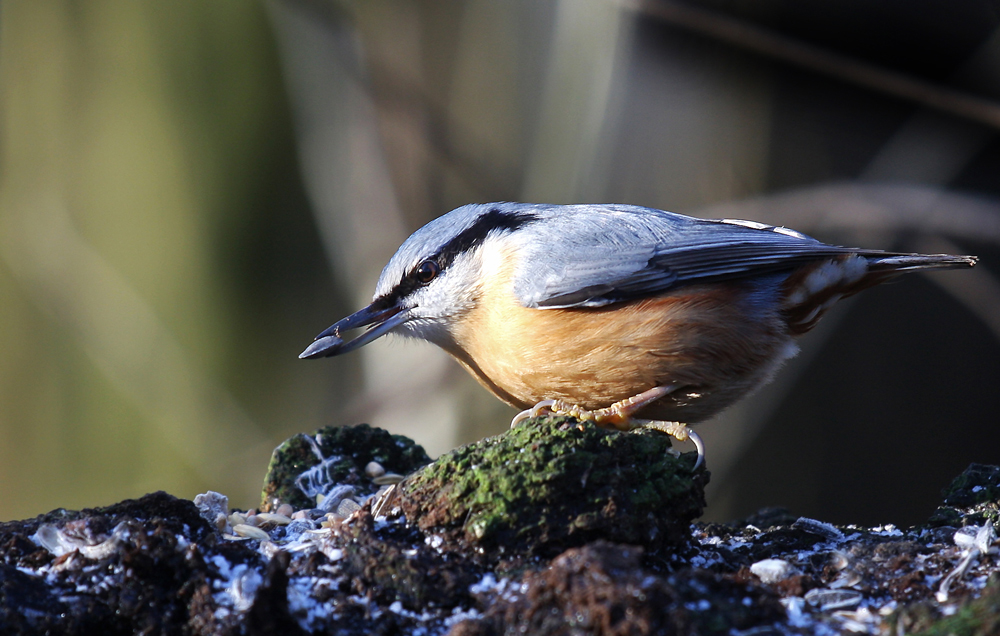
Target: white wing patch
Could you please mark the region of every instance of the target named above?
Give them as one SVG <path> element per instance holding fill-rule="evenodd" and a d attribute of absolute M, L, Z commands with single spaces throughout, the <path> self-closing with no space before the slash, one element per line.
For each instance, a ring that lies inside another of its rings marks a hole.
<path fill-rule="evenodd" d="M 811 239 L 808 236 L 792 229 L 778 226 L 772 226 L 754 221 L 738 219 L 720 219 L 719 222 L 746 227 L 759 230 L 766 230 L 793 237 L 803 239 Z"/>

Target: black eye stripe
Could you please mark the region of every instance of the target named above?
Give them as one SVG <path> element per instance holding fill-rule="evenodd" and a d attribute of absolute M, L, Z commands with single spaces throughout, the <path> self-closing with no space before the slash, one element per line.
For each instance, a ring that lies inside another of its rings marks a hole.
<path fill-rule="evenodd" d="M 447 269 L 460 254 L 471 251 L 484 242 L 488 235 L 493 231 L 510 232 L 537 220 L 539 216 L 529 211 L 505 211 L 498 207 L 494 207 L 478 217 L 472 225 L 456 235 L 435 254 L 422 261 L 408 273 L 403 278 L 390 292 L 375 300 L 374 304 L 380 307 L 389 307 L 431 280 L 422 281 L 418 273 L 421 267 L 430 262 L 436 263 L 438 270 L 434 276 Z"/>
<path fill-rule="evenodd" d="M 538 219 L 534 213 L 524 211 L 518 212 L 504 211 L 499 208 L 494 207 L 479 217 L 472 225 L 456 235 L 432 257 L 440 266 L 442 270 L 447 269 L 458 255 L 472 251 L 476 247 L 484 242 L 488 235 L 493 231 L 511 232 Z"/>

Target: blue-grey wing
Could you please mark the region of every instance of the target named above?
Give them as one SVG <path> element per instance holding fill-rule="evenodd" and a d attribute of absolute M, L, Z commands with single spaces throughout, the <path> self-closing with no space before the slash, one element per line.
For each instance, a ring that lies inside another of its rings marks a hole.
<path fill-rule="evenodd" d="M 595 307 L 663 292 L 690 283 L 741 277 L 770 271 L 789 270 L 800 264 L 828 256 L 859 252 L 853 249 L 828 245 L 796 232 L 746 221 L 706 220 L 641 207 L 618 205 L 588 205 L 584 206 L 533 206 L 544 222 L 533 223 L 517 234 L 519 258 L 513 281 L 515 295 L 523 306 L 542 308 Z"/>

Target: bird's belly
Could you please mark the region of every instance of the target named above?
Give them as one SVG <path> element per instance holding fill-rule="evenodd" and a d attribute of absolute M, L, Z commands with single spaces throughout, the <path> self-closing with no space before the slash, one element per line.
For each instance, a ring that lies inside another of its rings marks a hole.
<path fill-rule="evenodd" d="M 466 323 L 471 327 L 457 337 L 452 353 L 487 387 L 501 399 L 518 408 L 528 408 L 544 399 L 560 399 L 588 409 L 600 409 L 656 386 L 675 386 L 677 390 L 637 414 L 642 418 L 689 422 L 706 419 L 766 382 L 785 359 L 797 351 L 778 312 L 762 310 L 774 304 L 753 302 L 758 291 L 738 281 L 722 284 L 690 286 L 662 296 L 600 308 L 558 309 L 528 309 L 513 303 L 489 303 L 490 311 L 478 311 Z"/>

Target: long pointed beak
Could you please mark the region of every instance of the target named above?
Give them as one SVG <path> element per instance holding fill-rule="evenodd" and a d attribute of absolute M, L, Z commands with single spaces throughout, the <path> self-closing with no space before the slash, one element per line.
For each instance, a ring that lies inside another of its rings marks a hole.
<path fill-rule="evenodd" d="M 406 321 L 409 313 L 406 309 L 396 306 L 383 309 L 370 305 L 339 321 L 318 335 L 312 344 L 299 355 L 300 360 L 334 356 L 352 351 L 378 338 Z M 368 326 L 365 332 L 351 340 L 344 341 L 340 332 Z"/>

